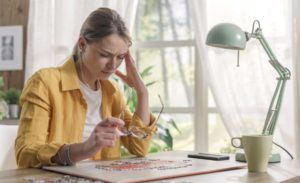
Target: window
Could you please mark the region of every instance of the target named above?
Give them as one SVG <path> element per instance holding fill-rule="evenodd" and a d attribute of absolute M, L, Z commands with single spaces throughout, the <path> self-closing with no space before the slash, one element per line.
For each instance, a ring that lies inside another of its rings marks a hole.
<path fill-rule="evenodd" d="M 213 103 L 213 96 L 208 97 L 208 89 L 204 82 L 204 78 L 200 76 L 200 82 L 196 74 L 202 73 L 197 60 L 196 45 L 194 40 L 195 36 L 193 31 L 192 18 L 190 14 L 188 0 L 140 0 L 138 5 L 134 30 L 133 34 L 134 42 L 134 50 L 133 54 L 140 72 L 150 66 L 154 66 L 151 71 L 151 75 L 143 78 L 146 83 L 156 82 L 148 88 L 150 95 L 150 105 L 153 111 L 160 111 L 160 103 L 157 94 L 161 96 L 165 104 L 164 117 L 169 117 L 173 118 L 181 132 L 180 133 L 170 127 L 173 138 L 173 146 L 174 150 L 190 150 L 199 149 L 196 145 L 204 142 L 196 140 L 199 139 L 197 134 L 202 133 L 198 128 L 205 128 L 203 131 L 207 134 L 205 139 L 204 146 L 208 144 L 213 144 L 223 138 L 210 138 L 210 136 L 217 137 L 215 133 L 228 135 L 224 127 L 222 127 L 222 122 L 218 116 L 215 105 L 209 106 L 208 104 Z M 212 145 L 214 146 L 207 148 L 211 151 L 218 151 L 223 147 Z"/>

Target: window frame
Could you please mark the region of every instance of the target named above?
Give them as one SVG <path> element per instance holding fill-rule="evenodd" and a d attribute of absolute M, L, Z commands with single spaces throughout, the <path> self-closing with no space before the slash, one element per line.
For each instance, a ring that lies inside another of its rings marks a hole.
<path fill-rule="evenodd" d="M 195 140 L 194 145 L 196 151 L 200 151 L 207 152 L 208 150 L 208 128 L 209 124 L 208 119 L 209 114 L 214 113 L 218 113 L 217 108 L 208 106 L 208 86 L 206 81 L 206 77 L 203 70 L 199 54 L 198 54 L 196 42 L 195 40 L 180 40 L 172 41 L 166 40 L 166 41 L 163 40 L 159 41 L 136 41 L 133 46 L 133 49 L 137 50 L 140 49 L 144 49 L 155 48 L 159 49 L 163 48 L 186 47 L 193 47 L 195 50 L 195 70 L 194 75 L 195 79 L 194 94 L 195 103 L 194 107 L 173 107 L 165 106 L 164 113 L 175 114 L 190 114 L 193 116 L 194 122 L 193 120 L 195 130 L 194 137 Z M 158 107 L 150 107 L 151 111 L 158 111 L 161 109 Z"/>

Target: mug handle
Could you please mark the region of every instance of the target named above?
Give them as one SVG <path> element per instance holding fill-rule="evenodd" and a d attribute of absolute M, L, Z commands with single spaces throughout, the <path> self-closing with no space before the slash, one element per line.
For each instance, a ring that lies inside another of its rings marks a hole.
<path fill-rule="evenodd" d="M 242 138 L 240 137 L 233 137 L 231 140 L 231 145 L 236 148 L 243 148 L 242 142 Z M 240 145 L 238 146 L 237 146 L 232 142 L 235 140 L 239 140 L 240 141 Z"/>

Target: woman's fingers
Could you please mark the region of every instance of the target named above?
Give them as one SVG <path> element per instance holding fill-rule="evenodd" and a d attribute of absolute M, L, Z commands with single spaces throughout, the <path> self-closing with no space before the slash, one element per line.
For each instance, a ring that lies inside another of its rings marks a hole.
<path fill-rule="evenodd" d="M 111 147 L 115 146 L 115 144 L 120 137 L 120 135 L 117 128 L 123 126 L 125 122 L 117 118 L 111 117 L 105 119 L 101 122 L 97 124 L 89 138 L 84 142 L 85 144 L 85 148 L 89 150 L 86 151 L 92 155 L 90 156 L 92 156 L 97 153 L 100 149 L 107 147 Z"/>
<path fill-rule="evenodd" d="M 101 142 L 102 147 L 111 147 L 115 146 L 115 142 L 117 142 L 113 140 L 109 140 L 103 139 Z"/>
<path fill-rule="evenodd" d="M 118 118 L 111 117 L 105 119 L 101 122 L 97 124 L 93 133 L 94 133 L 95 137 L 93 139 L 95 140 L 95 144 L 100 147 L 112 147 L 119 138 L 120 137 L 120 133 L 118 131 L 117 127 L 122 127 L 124 124 L 124 122 Z"/>
<path fill-rule="evenodd" d="M 134 65 L 134 62 L 132 57 L 129 51 L 128 52 L 125 56 L 125 61 L 126 65 Z"/>
<path fill-rule="evenodd" d="M 121 72 L 118 70 L 116 70 L 115 74 L 120 78 L 121 78 L 123 82 L 127 82 L 127 78 L 126 75 L 125 75 Z"/>
<path fill-rule="evenodd" d="M 97 126 L 100 125 L 100 126 L 111 127 L 124 126 L 125 122 L 124 124 L 124 121 L 118 118 L 112 117 L 110 117 L 103 120 L 103 121 L 97 124 Z"/>
<path fill-rule="evenodd" d="M 103 126 L 97 125 L 99 126 L 96 126 L 94 131 L 96 132 L 94 133 L 104 133 L 102 134 L 107 133 L 113 133 L 111 134 L 116 133 L 117 133 L 116 128 L 117 127 L 109 127 Z"/>
<path fill-rule="evenodd" d="M 95 137 L 97 141 L 106 140 L 117 140 L 119 138 L 119 134 L 115 131 L 117 130 L 113 131 L 114 132 L 110 131 L 104 131 L 96 133 L 96 137 Z"/>
<path fill-rule="evenodd" d="M 134 60 L 129 51 L 125 56 L 125 60 L 127 75 L 130 74 L 138 73 L 137 68 L 136 68 Z"/>

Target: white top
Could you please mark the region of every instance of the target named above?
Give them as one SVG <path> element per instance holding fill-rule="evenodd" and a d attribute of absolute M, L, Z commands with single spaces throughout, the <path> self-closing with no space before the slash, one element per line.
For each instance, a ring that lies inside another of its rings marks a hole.
<path fill-rule="evenodd" d="M 80 85 L 81 91 L 85 100 L 87 104 L 87 111 L 85 124 L 83 134 L 83 141 L 87 140 L 88 138 L 91 134 L 97 124 L 102 121 L 101 112 L 101 106 L 102 98 L 101 85 L 99 85 L 99 89 L 96 91 L 93 90 L 80 81 Z"/>

